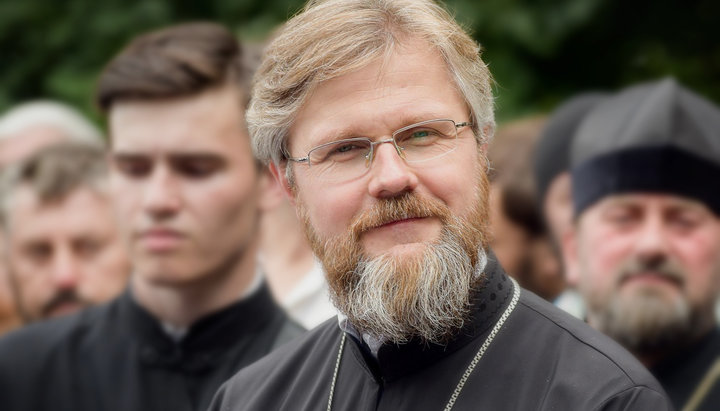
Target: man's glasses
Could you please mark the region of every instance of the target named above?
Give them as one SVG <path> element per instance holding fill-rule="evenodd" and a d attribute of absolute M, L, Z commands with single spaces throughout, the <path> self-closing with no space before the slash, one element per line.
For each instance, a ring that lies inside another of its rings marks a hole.
<path fill-rule="evenodd" d="M 400 157 L 408 163 L 419 163 L 439 158 L 455 150 L 457 146 L 457 130 L 462 127 L 471 126 L 469 122 L 456 123 L 452 120 L 446 119 L 435 119 L 421 122 L 410 125 L 393 132 L 392 138 L 374 142 L 369 138 L 362 137 L 345 139 L 323 144 L 311 149 L 306 157 L 298 158 L 287 157 L 289 161 L 307 163 L 316 175 L 326 181 L 346 181 L 361 176 L 370 168 L 373 159 L 375 146 L 384 143 L 392 143 Z"/>

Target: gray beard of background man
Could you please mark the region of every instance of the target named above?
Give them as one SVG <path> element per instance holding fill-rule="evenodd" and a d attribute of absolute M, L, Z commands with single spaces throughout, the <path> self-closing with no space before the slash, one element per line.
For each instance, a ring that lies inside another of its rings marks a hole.
<path fill-rule="evenodd" d="M 703 318 L 700 307 L 693 307 L 684 297 L 669 303 L 663 295 L 651 289 L 647 289 L 642 293 L 629 298 L 618 291 L 592 299 L 588 303 L 588 319 L 601 331 L 614 339 L 633 352 L 640 353 L 651 353 L 679 346 L 692 340 L 697 336 L 698 320 Z M 625 262 L 613 276 L 616 280 L 616 288 L 633 275 L 649 271 L 655 272 L 682 286 L 685 278 L 679 266 L 669 259 L 644 261 L 637 259 L 633 259 Z"/>
<path fill-rule="evenodd" d="M 431 343 L 443 344 L 450 340 L 464 324 L 469 315 L 471 298 L 474 289 L 481 284 L 487 259 L 487 176 L 477 176 L 476 202 L 467 219 L 452 215 L 448 207 L 437 200 L 421 197 L 413 193 L 378 201 L 372 208 L 355 218 L 347 233 L 339 238 L 322 239 L 313 228 L 303 203 L 298 200 L 298 212 L 314 252 L 323 263 L 329 283 L 333 303 L 357 330 L 381 341 L 404 343 L 415 337 Z M 439 239 L 426 245 L 426 251 L 401 259 L 389 254 L 370 257 L 365 254 L 360 243 L 360 237 L 365 231 L 388 222 L 411 217 L 436 217 L 442 222 L 442 230 Z"/>

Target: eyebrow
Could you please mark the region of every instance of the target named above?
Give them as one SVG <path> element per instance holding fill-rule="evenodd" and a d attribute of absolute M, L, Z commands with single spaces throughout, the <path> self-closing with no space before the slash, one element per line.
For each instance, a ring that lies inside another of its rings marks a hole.
<path fill-rule="evenodd" d="M 222 160 L 223 156 L 218 153 L 207 151 L 199 151 L 195 152 L 189 151 L 191 152 L 173 152 L 162 155 L 162 159 L 169 159 L 174 161 L 181 160 Z M 127 152 L 120 151 L 111 153 L 111 157 L 114 159 L 138 159 L 155 157 L 152 153 L 125 151 Z"/>
<path fill-rule="evenodd" d="M 346 124 L 336 128 L 331 128 L 324 132 L 322 132 L 322 136 L 313 142 L 312 147 L 315 147 L 330 142 L 351 138 L 360 137 L 364 137 L 372 139 L 380 137 L 378 136 L 369 136 L 364 133 L 358 133 L 355 125 L 351 124 Z M 393 132 L 409 125 L 429 120 L 442 119 L 447 119 L 456 120 L 447 115 L 439 115 L 433 111 L 424 112 L 406 113 L 401 114 L 393 121 L 396 125 L 392 129 Z"/>

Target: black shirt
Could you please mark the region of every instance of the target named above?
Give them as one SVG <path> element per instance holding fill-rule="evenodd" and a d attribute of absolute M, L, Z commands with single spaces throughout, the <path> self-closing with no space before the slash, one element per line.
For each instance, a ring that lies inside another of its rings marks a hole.
<path fill-rule="evenodd" d="M 250 296 L 222 310 L 197 321 L 177 343 L 163 330 L 159 322 L 134 301 L 129 291 L 106 305 L 92 308 L 74 315 L 28 326 L 0 339 L 0 408 L 4 411 L 80 411 L 205 410 L 218 387 L 238 370 L 260 358 L 282 343 L 300 334 L 301 328 L 289 320 L 272 299 L 267 287 L 263 287 Z"/>
<path fill-rule="evenodd" d="M 672 409 L 661 387 L 641 364 L 616 343 L 529 292 L 522 290 L 520 300 L 469 377 L 455 404 L 454 410 L 643 410 L 662 411 Z M 403 345 L 387 344 L 380 347 L 376 358 L 355 338 L 347 337 L 339 367 L 332 410 L 442 410 L 469 364 L 511 301 L 514 287 L 497 263 L 491 262 L 486 270 L 486 281 L 474 297 L 473 318 L 448 345 L 429 345 L 415 340 Z M 220 389 L 210 409 L 214 411 L 267 410 L 326 410 L 342 333 L 336 319 L 332 319 L 240 372 Z"/>

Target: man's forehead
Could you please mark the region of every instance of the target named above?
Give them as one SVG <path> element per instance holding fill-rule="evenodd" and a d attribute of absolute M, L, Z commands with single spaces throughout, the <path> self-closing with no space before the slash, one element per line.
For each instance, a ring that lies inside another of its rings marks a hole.
<path fill-rule="evenodd" d="M 462 111 L 469 113 L 466 102 L 455 86 L 446 64 L 438 51 L 423 42 L 424 48 L 395 47 L 388 55 L 379 57 L 368 64 L 353 71 L 319 83 L 305 101 L 289 130 L 288 147 L 297 144 L 301 140 L 307 144 L 308 135 L 312 135 L 312 145 L 321 144 L 328 141 L 357 136 L 370 137 L 385 136 L 404 126 L 426 120 L 451 117 L 453 111 L 458 111 L 458 103 Z"/>
<path fill-rule="evenodd" d="M 7 224 L 11 232 L 15 233 L 22 232 L 29 235 L 56 230 L 58 226 L 50 227 L 45 225 L 50 222 L 63 223 L 67 226 L 75 226 L 82 225 L 102 227 L 106 225 L 112 225 L 113 221 L 106 221 L 106 214 L 110 215 L 112 206 L 110 194 L 102 190 L 89 187 L 79 187 L 58 198 L 50 200 L 42 200 L 35 190 L 24 183 L 13 191 L 6 204 Z"/>
<path fill-rule="evenodd" d="M 37 126 L 31 127 L 16 135 L 0 140 L 0 169 L 10 164 L 23 160 L 35 152 L 45 147 L 61 141 L 67 138 L 60 130 L 47 126 Z"/>

